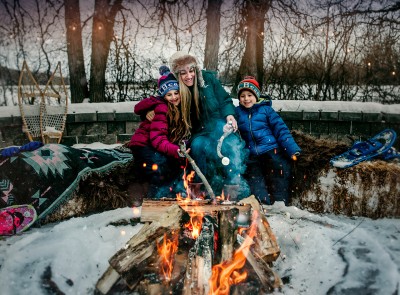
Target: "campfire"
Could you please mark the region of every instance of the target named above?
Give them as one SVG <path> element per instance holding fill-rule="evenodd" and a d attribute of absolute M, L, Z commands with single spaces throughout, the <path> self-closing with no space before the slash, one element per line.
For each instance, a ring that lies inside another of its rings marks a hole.
<path fill-rule="evenodd" d="M 117 283 L 125 285 L 134 292 L 141 294 L 260 294 L 270 293 L 281 287 L 282 283 L 278 275 L 270 268 L 280 253 L 279 246 L 259 203 L 252 195 L 239 203 L 227 202 L 221 198 L 217 201 L 177 197 L 173 200 L 144 200 L 141 210 L 141 222 L 145 223 L 139 232 L 130 239 L 127 244 L 109 259 L 109 267 L 96 284 L 96 289 L 102 294 L 108 294 Z"/>

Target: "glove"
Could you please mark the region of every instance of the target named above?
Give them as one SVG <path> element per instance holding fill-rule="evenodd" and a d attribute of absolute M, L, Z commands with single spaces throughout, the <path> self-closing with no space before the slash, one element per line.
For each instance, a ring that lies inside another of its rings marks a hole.
<path fill-rule="evenodd" d="M 17 155 L 20 151 L 20 148 L 18 147 L 12 146 L 14 147 L 9 147 L 2 150 L 1 149 L 1 153 L 0 153 L 2 157 L 6 158 Z"/>
<path fill-rule="evenodd" d="M 34 141 L 30 142 L 20 147 L 20 151 L 32 151 L 37 149 L 42 146 L 43 146 L 43 143 L 38 141 Z"/>

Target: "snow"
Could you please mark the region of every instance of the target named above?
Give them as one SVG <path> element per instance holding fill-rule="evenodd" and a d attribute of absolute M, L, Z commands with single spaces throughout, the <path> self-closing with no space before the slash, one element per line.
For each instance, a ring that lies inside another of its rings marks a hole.
<path fill-rule="evenodd" d="M 400 219 L 387 219 L 373 220 L 362 217 L 358 218 L 330 215 L 318 215 L 293 207 L 285 207 L 283 203 L 278 202 L 271 206 L 266 206 L 268 220 L 281 248 L 281 255 L 274 264 L 273 268 L 286 283 L 281 292 L 276 290 L 275 294 L 325 294 L 334 287 L 334 294 L 397 294 L 400 281 Z M 96 282 L 108 267 L 108 259 L 124 246 L 127 241 L 140 230 L 143 224 L 114 226 L 108 224 L 123 219 L 128 220 L 134 217 L 132 208 L 122 208 L 85 217 L 75 218 L 55 224 L 49 224 L 39 228 L 33 228 L 20 235 L 0 240 L 0 277 L 1 293 L 10 295 L 37 294 L 45 294 L 41 281 L 41 277 L 47 267 L 51 267 L 52 279 L 61 291 L 66 294 L 93 294 Z"/>
<path fill-rule="evenodd" d="M 339 216 L 329 214 L 319 215 L 293 207 L 285 207 L 281 202 L 266 207 L 268 220 L 281 248 L 281 254 L 272 267 L 285 282 L 283 289 L 274 294 L 378 294 L 400 294 L 400 219 L 385 219 L 373 220 L 368 218 Z M 140 230 L 142 224 L 134 225 L 114 226 L 108 224 L 123 219 L 128 220 L 133 217 L 132 208 L 121 208 L 84 217 L 75 218 L 37 228 L 33 228 L 17 236 L 0 239 L 0 276 L 1 294 L 11 295 L 36 294 L 46 294 L 41 278 L 48 266 L 52 270 L 52 279 L 61 291 L 66 294 L 93 294 L 96 282 L 108 267 L 108 259 L 120 249 L 135 234 Z M 374 103 L 362 103 L 290 101 L 273 101 L 273 105 L 276 110 L 317 111 L 351 111 L 400 113 L 400 105 L 387 106 Z M 99 103 L 72 104 L 69 108 L 69 113 L 110 112 L 125 112 L 133 109 L 135 101 L 115 104 Z M 0 117 L 19 116 L 19 107 L 0 107 Z M 100 143 L 82 145 L 75 145 L 76 148 L 114 148 Z M 334 173 L 326 175 L 324 182 L 327 187 L 333 183 Z"/>

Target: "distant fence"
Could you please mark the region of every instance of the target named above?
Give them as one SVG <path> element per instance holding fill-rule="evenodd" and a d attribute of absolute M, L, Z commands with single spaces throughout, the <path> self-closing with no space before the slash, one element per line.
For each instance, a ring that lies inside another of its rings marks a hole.
<path fill-rule="evenodd" d="M 400 137 L 400 112 L 390 113 L 377 110 L 377 112 L 353 111 L 328 111 L 324 110 L 310 111 L 288 110 L 284 108 L 279 108 L 279 103 L 274 103 L 277 111 L 291 130 L 297 130 L 311 135 L 317 138 L 322 138 L 334 141 L 342 141 L 349 142 L 355 139 L 365 139 L 386 128 L 393 128 Z M 97 111 L 85 112 L 83 104 L 73 104 L 76 110 L 80 109 L 80 113 L 74 113 L 73 106 L 67 117 L 66 129 L 61 143 L 69 146 L 80 143 L 84 144 L 96 142 L 107 144 L 123 143 L 128 141 L 137 128 L 141 118 L 133 113 L 133 103 L 128 107 L 124 107 L 123 111 L 103 111 Z M 12 145 L 21 145 L 29 141 L 22 130 L 22 121 L 20 115 L 16 112 L 0 116 L 0 148 Z M 400 148 L 400 138 L 395 143 L 396 148 Z"/>

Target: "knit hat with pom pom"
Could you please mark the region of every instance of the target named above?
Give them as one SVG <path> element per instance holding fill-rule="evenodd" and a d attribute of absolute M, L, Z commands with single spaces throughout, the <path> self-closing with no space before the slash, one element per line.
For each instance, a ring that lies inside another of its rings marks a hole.
<path fill-rule="evenodd" d="M 237 89 L 238 97 L 239 98 L 242 91 L 247 90 L 251 92 L 255 95 L 257 101 L 259 100 L 261 92 L 260 91 L 259 83 L 256 81 L 255 77 L 251 76 L 246 76 L 238 85 Z"/>
<path fill-rule="evenodd" d="M 164 65 L 159 68 L 159 72 L 161 76 L 158 80 L 158 94 L 163 97 L 171 90 L 179 90 L 179 86 L 178 82 L 175 77 L 170 71 L 170 69 L 166 66 Z"/>

